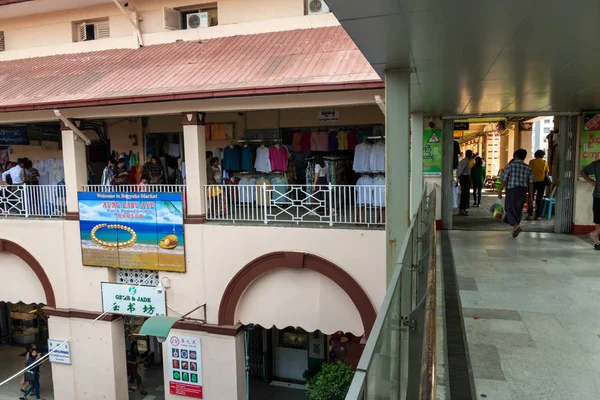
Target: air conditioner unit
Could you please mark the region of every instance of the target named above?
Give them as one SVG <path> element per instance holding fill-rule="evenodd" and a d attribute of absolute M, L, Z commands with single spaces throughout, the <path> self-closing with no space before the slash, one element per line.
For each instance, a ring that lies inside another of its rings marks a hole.
<path fill-rule="evenodd" d="M 197 13 L 187 14 L 187 28 L 190 29 L 202 28 L 206 28 L 210 26 L 210 17 L 208 12 L 201 12 Z"/>
<path fill-rule="evenodd" d="M 307 14 L 310 15 L 326 13 L 330 12 L 330 10 L 324 0 L 306 0 L 307 8 Z"/>

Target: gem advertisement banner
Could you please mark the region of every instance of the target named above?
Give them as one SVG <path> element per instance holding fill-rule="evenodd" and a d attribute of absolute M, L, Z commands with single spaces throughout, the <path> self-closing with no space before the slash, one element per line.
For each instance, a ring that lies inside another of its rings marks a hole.
<path fill-rule="evenodd" d="M 87 266 L 157 270 L 177 272 L 185 272 L 185 262 L 183 216 L 183 201 L 181 193 L 112 192 L 101 192 L 95 193 L 79 192 L 80 232 L 83 264 Z"/>
<path fill-rule="evenodd" d="M 201 349 L 201 343 L 199 338 L 174 335 L 170 335 L 167 339 L 169 355 L 169 389 L 171 394 L 202 399 L 203 399 L 202 364 Z"/>
<path fill-rule="evenodd" d="M 600 159 L 600 113 L 593 112 L 595 113 L 583 113 L 583 129 L 581 133 L 580 162 L 579 170 L 584 168 L 596 160 Z"/>
<path fill-rule="evenodd" d="M 439 129 L 430 129 L 424 130 L 423 151 L 423 176 L 441 176 L 442 172 L 442 131 Z"/>
<path fill-rule="evenodd" d="M 109 312 L 115 314 L 149 317 L 154 316 L 166 316 L 166 293 L 164 290 L 159 293 L 154 286 L 138 286 L 126 284 L 122 284 L 101 282 L 103 312 Z"/>

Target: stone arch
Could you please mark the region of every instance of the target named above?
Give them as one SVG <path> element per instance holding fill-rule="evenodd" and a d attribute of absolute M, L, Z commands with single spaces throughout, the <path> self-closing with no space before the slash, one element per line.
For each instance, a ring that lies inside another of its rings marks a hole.
<path fill-rule="evenodd" d="M 13 254 L 18 257 L 28 265 L 36 275 L 40 282 L 44 291 L 46 299 L 46 305 L 53 308 L 56 308 L 56 300 L 52 285 L 47 275 L 39 262 L 35 258 L 35 257 L 24 248 L 16 243 L 5 239 L 0 239 L 0 253 L 4 252 Z"/>
<path fill-rule="evenodd" d="M 218 318 L 220 325 L 234 325 L 237 305 L 245 290 L 249 287 L 251 283 L 265 273 L 282 268 L 308 269 L 319 273 L 327 277 L 335 283 L 346 292 L 359 312 L 366 336 L 368 337 L 376 318 L 376 311 L 369 298 L 360 285 L 345 271 L 335 264 L 321 257 L 307 253 L 286 251 L 270 253 L 257 258 L 250 262 L 233 277 L 227 286 L 221 300 L 219 309 Z"/>

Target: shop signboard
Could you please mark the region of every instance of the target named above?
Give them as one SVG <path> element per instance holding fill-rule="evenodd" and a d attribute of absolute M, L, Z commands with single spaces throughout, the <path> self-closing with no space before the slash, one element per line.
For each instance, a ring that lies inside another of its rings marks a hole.
<path fill-rule="evenodd" d="M 169 383 L 169 390 L 171 394 L 201 399 L 203 398 L 201 343 L 199 338 L 174 335 L 170 335 L 167 339 L 169 359 L 169 373 L 168 377 Z"/>
<path fill-rule="evenodd" d="M 442 131 L 439 129 L 429 129 L 424 131 L 423 150 L 423 176 L 441 176 L 442 172 Z"/>
<path fill-rule="evenodd" d="M 27 133 L 27 126 L 0 126 L 0 146 L 21 145 L 28 145 L 29 141 Z"/>
<path fill-rule="evenodd" d="M 454 130 L 457 131 L 462 131 L 469 130 L 469 122 L 454 122 Z"/>
<path fill-rule="evenodd" d="M 103 312 L 109 312 L 115 314 L 146 317 L 157 316 L 166 316 L 166 296 L 165 291 L 158 292 L 154 286 L 138 286 L 126 284 L 122 284 L 101 282 Z"/>
<path fill-rule="evenodd" d="M 319 111 L 318 114 L 318 120 L 322 122 L 331 121 L 338 121 L 339 119 L 339 112 L 334 110 L 327 110 L 323 111 Z"/>
<path fill-rule="evenodd" d="M 83 264 L 87 266 L 157 270 L 177 272 L 185 272 L 184 232 L 183 227 L 183 201 L 181 193 L 113 192 L 101 192 L 95 193 L 79 192 L 80 232 Z"/>
<path fill-rule="evenodd" d="M 51 363 L 55 363 L 71 365 L 70 344 L 67 342 L 63 344 L 63 340 L 48 339 L 49 360 Z"/>
<path fill-rule="evenodd" d="M 591 163 L 599 159 L 600 159 L 600 112 L 592 112 L 590 113 L 583 113 L 583 130 L 581 134 L 580 161 L 580 169 L 584 168 Z"/>

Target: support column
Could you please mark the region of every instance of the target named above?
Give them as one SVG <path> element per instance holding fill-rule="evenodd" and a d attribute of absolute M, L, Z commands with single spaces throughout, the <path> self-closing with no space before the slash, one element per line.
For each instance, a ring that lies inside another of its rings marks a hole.
<path fill-rule="evenodd" d="M 192 223 L 201 224 L 206 221 L 205 186 L 207 184 L 206 159 L 205 125 L 201 114 L 197 112 L 182 113 L 182 119 L 184 143 L 186 183 L 186 196 L 187 212 L 186 223 Z"/>
<path fill-rule="evenodd" d="M 386 282 L 389 282 L 396 266 L 399 248 L 401 248 L 410 224 L 410 71 L 406 69 L 386 70 L 385 80 L 386 108 L 386 201 L 387 206 L 386 235 L 387 242 L 386 267 Z"/>
<path fill-rule="evenodd" d="M 442 200 L 442 224 L 444 230 L 452 230 L 453 202 L 453 170 L 454 148 L 454 124 L 453 120 L 443 120 L 442 143 Z"/>
<path fill-rule="evenodd" d="M 62 136 L 62 147 L 66 192 L 67 215 L 66 220 L 72 219 L 79 220 L 78 197 L 78 192 L 82 190 L 82 186 L 87 184 L 87 158 L 85 144 L 74 132 L 67 127 L 61 124 Z M 72 121 L 75 126 L 79 126 L 82 121 Z"/>
<path fill-rule="evenodd" d="M 79 335 L 74 338 L 70 343 L 71 365 L 52 363 L 52 375 L 55 399 L 104 399 L 127 400 L 129 396 L 127 382 L 125 341 L 124 324 L 121 318 L 110 321 L 99 321 Z M 49 329 L 50 339 L 65 340 L 91 322 L 92 319 L 71 318 L 51 315 L 49 319 Z"/>
<path fill-rule="evenodd" d="M 424 136 L 423 113 L 413 113 L 411 116 L 411 209 L 410 214 L 412 218 L 417 211 L 424 187 L 423 178 L 423 146 Z"/>

